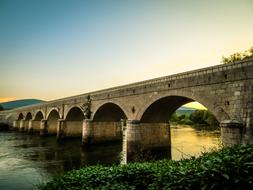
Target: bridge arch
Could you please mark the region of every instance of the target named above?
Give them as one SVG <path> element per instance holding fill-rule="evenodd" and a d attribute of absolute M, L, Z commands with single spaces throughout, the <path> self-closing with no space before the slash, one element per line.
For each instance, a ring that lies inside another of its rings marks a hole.
<path fill-rule="evenodd" d="M 23 113 L 19 113 L 17 119 L 19 121 L 23 119 L 24 119 L 24 117 Z"/>
<path fill-rule="evenodd" d="M 34 120 L 39 121 L 40 121 L 45 118 L 43 112 L 40 110 L 39 109 L 36 113 L 35 111 Z"/>
<path fill-rule="evenodd" d="M 211 97 L 207 95 L 209 94 L 203 94 L 197 95 L 190 92 L 180 91 L 182 92 L 176 93 L 168 93 L 158 94 L 158 95 L 146 100 L 138 113 L 137 114 L 136 118 L 141 121 L 144 122 L 168 122 L 169 117 L 181 106 L 187 103 L 191 102 L 196 101 L 205 106 L 216 118 L 219 122 L 226 120 L 230 118 L 229 116 L 220 105 L 218 106 L 215 102 L 215 101 L 217 97 Z"/>
<path fill-rule="evenodd" d="M 72 106 L 68 111 L 65 118 L 65 123 L 66 121 L 64 132 L 65 136 L 77 137 L 81 137 L 82 133 L 83 123 L 83 121 L 85 118 L 84 114 L 82 110 L 79 106 Z"/>
<path fill-rule="evenodd" d="M 120 121 L 122 119 L 126 119 L 127 117 L 126 113 L 123 110 L 118 104 L 111 102 L 107 102 L 98 107 L 96 111 L 94 113 L 93 117 L 93 121 L 104 121 L 108 122 L 115 121 Z"/>
<path fill-rule="evenodd" d="M 25 117 L 25 121 L 26 119 L 27 121 L 32 119 L 32 115 L 31 112 L 28 112 Z"/>
<path fill-rule="evenodd" d="M 32 122 L 32 131 L 35 132 L 40 132 L 41 124 L 41 122 L 44 118 L 43 112 L 41 110 L 37 110 L 39 111 L 35 112 L 34 118 Z"/>
<path fill-rule="evenodd" d="M 48 134 L 57 134 L 57 130 L 58 120 L 60 119 L 60 115 L 58 111 L 56 109 L 52 109 L 49 113 L 47 117 L 47 121 L 46 128 Z"/>

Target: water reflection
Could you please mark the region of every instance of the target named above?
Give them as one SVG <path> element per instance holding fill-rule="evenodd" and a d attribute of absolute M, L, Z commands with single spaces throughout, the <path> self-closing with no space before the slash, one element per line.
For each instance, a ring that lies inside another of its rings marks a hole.
<path fill-rule="evenodd" d="M 61 141 L 57 141 L 55 137 L 47 137 L 33 136 L 22 133 L 10 132 L 12 133 L 0 133 L 0 190 L 31 189 L 37 184 L 49 180 L 54 174 L 89 165 L 102 164 L 110 165 L 114 163 L 119 165 L 122 149 L 122 143 L 115 143 L 104 145 L 100 145 L 82 148 L 81 143 L 81 139 L 70 139 Z M 205 133 L 196 131 L 189 127 L 184 128 L 180 127 L 172 127 L 171 132 L 172 140 L 171 151 L 169 149 L 165 151 L 167 159 L 172 153 L 172 159 L 176 160 L 189 155 L 197 155 L 202 151 L 211 147 L 219 147 L 219 134 Z M 155 156 L 161 158 L 165 155 L 161 152 L 155 153 Z"/>
<path fill-rule="evenodd" d="M 190 127 L 184 126 L 172 126 L 171 131 L 172 147 L 171 145 L 172 159 L 174 160 L 178 160 L 182 158 L 187 158 L 193 156 L 197 156 L 201 154 L 201 152 L 205 152 L 214 149 L 220 148 L 221 144 L 220 139 L 220 135 L 219 131 L 214 132 L 200 131 L 194 129 Z"/>

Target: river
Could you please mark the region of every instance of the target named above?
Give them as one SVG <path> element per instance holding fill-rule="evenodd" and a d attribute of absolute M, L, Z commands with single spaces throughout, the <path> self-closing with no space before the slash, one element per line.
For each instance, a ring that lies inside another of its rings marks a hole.
<path fill-rule="evenodd" d="M 32 136 L 27 134 L 15 132 L 0 132 L 0 190 L 23 190 L 34 189 L 36 185 L 51 179 L 53 175 L 83 166 L 99 164 L 104 164 L 109 165 L 114 163 L 119 164 L 122 147 L 122 143 L 94 146 L 87 148 L 81 148 L 81 139 L 75 139 L 60 141 L 56 141 L 55 137 L 48 137 Z M 188 126 L 171 127 L 171 156 L 173 160 L 177 160 L 191 156 L 198 156 L 202 151 L 206 151 L 220 147 L 220 134 L 209 132 L 198 131 Z"/>

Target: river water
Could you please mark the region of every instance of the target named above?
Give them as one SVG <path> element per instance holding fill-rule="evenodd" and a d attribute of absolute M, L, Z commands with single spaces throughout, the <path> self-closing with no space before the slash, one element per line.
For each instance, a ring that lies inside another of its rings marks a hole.
<path fill-rule="evenodd" d="M 47 181 L 51 179 L 53 175 L 76 168 L 83 166 L 99 164 L 104 164 L 109 165 L 114 163 L 119 164 L 122 147 L 122 143 L 94 146 L 87 148 L 81 148 L 81 139 L 74 139 L 61 141 L 57 141 L 55 137 L 48 137 L 32 136 L 27 134 L 15 132 L 0 132 L 0 190 L 22 190 L 35 189 L 36 185 Z M 196 156 L 203 152 L 220 147 L 220 134 L 209 132 L 202 132 L 186 126 L 171 127 L 171 156 L 173 160 L 177 160 L 191 156 Z"/>

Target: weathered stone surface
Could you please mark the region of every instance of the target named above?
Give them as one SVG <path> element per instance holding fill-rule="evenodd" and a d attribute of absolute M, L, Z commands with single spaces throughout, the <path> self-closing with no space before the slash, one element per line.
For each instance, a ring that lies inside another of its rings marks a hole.
<path fill-rule="evenodd" d="M 112 137 L 115 132 L 108 131 L 104 128 L 97 127 L 104 122 L 120 122 L 120 119 L 138 120 L 142 123 L 166 123 L 166 119 L 179 107 L 183 104 L 194 100 L 204 105 L 215 115 L 219 122 L 235 119 L 242 125 L 242 131 L 238 138 L 242 138 L 235 143 L 246 142 L 253 143 L 253 99 L 252 95 L 253 89 L 253 58 L 233 64 L 215 66 L 179 74 L 168 76 L 103 90 L 52 101 L 41 104 L 30 106 L 8 111 L 1 112 L 1 119 L 11 123 L 16 119 L 20 129 L 24 129 L 28 128 L 27 121 L 36 117 L 37 113 L 42 112 L 43 118 L 39 118 L 47 120 L 45 124 L 48 133 L 57 134 L 57 120 L 66 118 L 71 109 L 75 107 L 79 109 L 85 119 L 96 119 L 99 113 L 99 122 L 93 121 L 93 134 L 102 139 L 107 139 L 106 134 Z M 80 135 L 82 127 L 75 128 L 71 123 L 67 124 L 64 134 L 75 135 Z M 223 133 L 224 139 L 228 138 L 232 141 L 229 136 L 232 132 L 224 128 Z M 57 117 L 51 118 L 53 112 L 57 112 Z M 87 114 L 87 108 L 89 108 L 91 114 Z M 107 116 L 101 117 L 101 112 Z M 32 118 L 27 117 L 30 112 Z M 106 108 L 101 111 L 101 107 Z M 89 99 L 89 105 L 86 104 Z M 26 117 L 26 121 L 22 120 Z M 115 113 L 120 110 L 120 113 Z"/>

